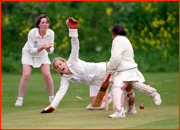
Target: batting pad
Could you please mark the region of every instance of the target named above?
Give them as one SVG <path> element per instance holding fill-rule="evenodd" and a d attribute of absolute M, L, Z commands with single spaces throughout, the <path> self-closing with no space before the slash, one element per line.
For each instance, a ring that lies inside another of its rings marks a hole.
<path fill-rule="evenodd" d="M 137 82 L 133 84 L 133 89 L 139 92 L 147 95 L 151 97 L 151 94 L 154 92 L 156 92 L 156 89 L 152 87 L 148 86 L 150 85 L 144 85 L 146 84 L 139 82 Z"/>
<path fill-rule="evenodd" d="M 116 110 L 121 110 L 121 106 L 122 104 L 121 99 L 122 91 L 120 87 L 115 87 L 111 89 L 113 90 L 112 91 L 114 103 Z"/>

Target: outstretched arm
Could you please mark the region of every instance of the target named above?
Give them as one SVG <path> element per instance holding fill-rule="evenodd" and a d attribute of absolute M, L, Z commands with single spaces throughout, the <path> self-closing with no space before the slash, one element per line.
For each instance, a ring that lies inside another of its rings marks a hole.
<path fill-rule="evenodd" d="M 71 39 L 71 45 L 72 47 L 70 56 L 68 60 L 69 62 L 73 64 L 74 63 L 78 61 L 79 55 L 79 45 L 78 34 L 77 30 L 78 26 L 77 28 L 78 23 L 76 19 L 75 21 L 75 19 L 71 17 L 70 19 L 70 16 L 66 22 L 67 26 L 68 24 L 69 30 L 69 37 L 73 37 Z"/>
<path fill-rule="evenodd" d="M 77 38 L 78 36 L 77 27 L 78 23 L 76 19 L 75 21 L 75 19 L 71 17 L 70 19 L 70 16 L 66 22 L 67 26 L 68 24 L 69 30 L 69 37 L 72 37 Z"/>
<path fill-rule="evenodd" d="M 68 89 L 69 85 L 69 81 L 63 77 L 61 77 L 61 84 L 59 89 L 56 94 L 54 99 L 50 105 L 41 111 L 41 113 L 50 113 L 54 111 L 58 106 L 60 102 L 65 95 Z"/>

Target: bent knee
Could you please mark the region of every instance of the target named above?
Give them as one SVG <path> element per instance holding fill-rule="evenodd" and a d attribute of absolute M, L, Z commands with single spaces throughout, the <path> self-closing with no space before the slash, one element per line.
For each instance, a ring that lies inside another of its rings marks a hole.
<path fill-rule="evenodd" d="M 131 92 L 127 92 L 127 96 L 130 100 L 131 99 L 135 98 L 135 94 L 132 90 Z"/>

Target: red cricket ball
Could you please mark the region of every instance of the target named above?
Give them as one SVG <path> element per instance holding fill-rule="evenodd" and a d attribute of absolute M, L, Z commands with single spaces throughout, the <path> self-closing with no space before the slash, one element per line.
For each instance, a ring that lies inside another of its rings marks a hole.
<path fill-rule="evenodd" d="M 143 104 L 139 106 L 141 108 L 139 109 L 144 109 L 144 105 Z"/>

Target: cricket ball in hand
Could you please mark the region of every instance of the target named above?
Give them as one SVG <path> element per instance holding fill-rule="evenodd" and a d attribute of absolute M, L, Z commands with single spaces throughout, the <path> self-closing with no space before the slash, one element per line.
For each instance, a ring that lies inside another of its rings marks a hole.
<path fill-rule="evenodd" d="M 141 108 L 139 109 L 144 109 L 144 105 L 143 104 L 139 106 Z"/>

